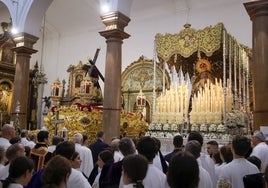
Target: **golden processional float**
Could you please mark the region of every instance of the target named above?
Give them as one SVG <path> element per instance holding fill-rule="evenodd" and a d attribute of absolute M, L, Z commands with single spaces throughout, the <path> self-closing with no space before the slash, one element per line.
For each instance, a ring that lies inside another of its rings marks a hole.
<path fill-rule="evenodd" d="M 98 75 L 96 74 L 96 69 L 89 75 L 83 67 L 82 60 L 76 65 L 70 65 L 67 70 L 68 74 L 69 72 L 68 87 L 66 90 L 65 86 L 67 81 L 57 79 L 51 86 L 51 95 L 48 97 L 44 97 L 44 108 L 43 113 L 44 119 L 42 128 L 48 130 L 51 136 L 56 135 L 63 137 L 65 139 L 72 139 L 75 133 L 80 133 L 88 136 L 90 142 L 96 139 L 96 132 L 103 130 L 102 126 L 103 110 L 102 103 L 103 99 L 101 90 L 98 81 Z M 148 128 L 148 124 L 142 119 L 141 115 L 142 114 L 122 111 L 120 121 L 120 134 L 122 135 L 126 132 L 133 137 L 137 137 L 141 132 L 145 133 Z M 35 130 L 33 132 L 37 132 L 40 130 Z"/>
<path fill-rule="evenodd" d="M 156 34 L 155 39 L 155 63 L 157 57 L 164 70 L 166 66 L 171 75 L 171 81 L 170 88 L 164 88 L 161 96 L 156 98 L 154 91 L 153 120 L 149 127 L 147 134 L 159 137 L 166 137 L 170 138 L 178 133 L 186 134 L 190 131 L 200 131 L 204 135 L 205 139 L 218 139 L 228 141 L 234 134 L 250 134 L 252 123 L 250 106 L 251 102 L 251 84 L 249 68 L 249 59 L 251 51 L 248 47 L 238 43 L 236 39 L 228 33 L 221 22 L 214 26 L 209 26 L 201 30 L 192 29 L 190 24 L 186 24 L 184 29 L 177 34 Z"/>

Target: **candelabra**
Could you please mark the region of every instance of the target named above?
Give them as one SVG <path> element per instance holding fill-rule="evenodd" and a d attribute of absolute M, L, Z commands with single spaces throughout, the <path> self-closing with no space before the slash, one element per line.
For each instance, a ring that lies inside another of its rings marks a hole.
<path fill-rule="evenodd" d="M 16 116 L 15 123 L 15 127 L 14 125 L 16 132 L 17 133 L 15 134 L 20 135 L 20 124 L 19 119 L 20 107 L 20 103 L 18 100 L 17 103 L 15 110 Z"/>
<path fill-rule="evenodd" d="M 66 127 L 64 126 L 60 131 L 60 137 L 64 139 L 66 142 L 68 139 L 68 131 Z"/>

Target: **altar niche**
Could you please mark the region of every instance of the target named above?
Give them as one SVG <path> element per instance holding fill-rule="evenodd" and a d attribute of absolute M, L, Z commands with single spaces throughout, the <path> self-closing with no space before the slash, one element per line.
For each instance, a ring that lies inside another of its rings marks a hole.
<path fill-rule="evenodd" d="M 0 126 L 3 126 L 1 125 L 10 121 L 11 111 L 11 106 L 13 91 L 14 84 L 15 68 L 14 62 L 15 52 L 11 50 L 16 46 L 14 41 L 13 41 L 11 33 L 9 32 L 11 27 L 11 23 L 3 22 L 1 22 L 1 26 L 3 31 L 4 32 L 0 34 L 0 121 Z"/>
<path fill-rule="evenodd" d="M 154 85 L 154 61 L 143 56 L 142 55 L 139 59 L 131 63 L 123 72 L 121 78 L 122 78 L 121 89 L 122 97 L 121 95 L 122 103 L 122 107 L 123 111 L 129 112 L 140 113 L 142 114 L 143 118 L 146 122 L 151 123 L 152 121 L 153 110 L 154 106 L 153 102 L 155 97 L 159 97 L 165 88 L 170 89 L 170 79 L 166 70 L 165 72 L 157 62 L 156 66 L 155 75 L 156 79 L 155 88 L 155 96 L 153 95 L 154 91 L 153 89 Z M 144 109 L 140 111 L 137 107 L 137 97 L 140 91 L 145 95 L 146 100 Z"/>
<path fill-rule="evenodd" d="M 2 124 L 9 121 L 11 109 L 12 94 L 13 94 L 12 90 L 13 86 L 13 83 L 6 79 L 0 79 L 0 112 L 1 116 L 0 118 L 1 124 L 0 124 L 2 127 Z"/>

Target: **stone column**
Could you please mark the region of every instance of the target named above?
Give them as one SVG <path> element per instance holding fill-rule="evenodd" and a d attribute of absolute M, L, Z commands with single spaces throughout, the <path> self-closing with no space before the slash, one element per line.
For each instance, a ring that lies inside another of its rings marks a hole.
<path fill-rule="evenodd" d="M 124 27 L 127 26 L 130 19 L 123 14 L 119 12 L 112 12 L 101 17 L 103 22 L 106 26 L 106 30 L 100 32 L 100 35 L 106 38 L 107 47 L 106 56 L 105 74 L 104 95 L 104 101 L 103 105 L 104 109 L 103 116 L 103 130 L 105 133 L 105 141 L 109 144 L 112 137 L 118 137 L 120 133 L 120 125 L 121 103 L 121 77 L 122 55 L 122 46 L 123 40 L 129 37 L 130 35 L 124 32 Z"/>
<path fill-rule="evenodd" d="M 268 0 L 260 0 L 258 1 L 252 1 L 244 4 L 245 7 L 249 15 L 253 25 L 253 57 L 251 63 L 251 67 L 253 83 L 253 118 L 254 130 L 259 129 L 259 127 L 264 125 L 268 125 L 268 72 L 267 74 L 268 66 L 268 21 L 267 23 L 268 17 Z"/>
<path fill-rule="evenodd" d="M 38 38 L 29 34 L 25 33 L 20 33 L 18 34 L 13 36 L 13 40 L 15 41 L 16 45 L 16 47 L 12 49 L 16 52 L 16 65 L 15 72 L 14 85 L 14 89 L 12 103 L 12 119 L 15 123 L 16 117 L 16 108 L 18 101 L 20 104 L 19 121 L 21 129 L 25 129 L 27 126 L 27 115 L 28 111 L 27 110 L 28 102 L 29 80 L 30 59 L 32 54 L 37 52 L 38 51 L 33 49 L 33 45 L 38 39 Z"/>

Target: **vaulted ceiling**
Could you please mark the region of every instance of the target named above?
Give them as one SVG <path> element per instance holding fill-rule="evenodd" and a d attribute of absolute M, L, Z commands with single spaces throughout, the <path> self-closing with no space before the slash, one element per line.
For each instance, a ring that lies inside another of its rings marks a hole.
<path fill-rule="evenodd" d="M 101 22 L 99 11 L 99 0 L 54 0 L 48 9 L 45 18 L 47 26 L 53 31 L 59 33 L 67 33 L 76 31 L 87 31 L 99 29 L 103 29 L 103 25 Z M 166 12 L 176 12 L 183 11 L 188 12 L 188 14 L 197 9 L 212 9 L 215 7 L 222 7 L 227 6 L 233 3 L 243 3 L 249 0 L 186 0 L 133 0 L 130 15 L 132 21 L 139 21 L 140 19 L 144 19 L 148 17 L 153 17 L 156 15 Z M 0 0 L 0 11 L 7 11 L 6 8 Z M 0 21 L 3 22 L 2 17 Z"/>

